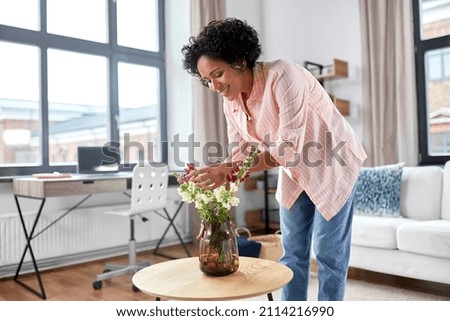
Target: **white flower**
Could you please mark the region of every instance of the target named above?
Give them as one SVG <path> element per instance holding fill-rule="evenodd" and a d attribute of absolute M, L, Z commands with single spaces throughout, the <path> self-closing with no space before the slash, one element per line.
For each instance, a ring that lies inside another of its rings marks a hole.
<path fill-rule="evenodd" d="M 195 202 L 198 203 L 209 203 L 213 200 L 205 194 L 197 194 L 195 198 Z"/>
<path fill-rule="evenodd" d="M 237 193 L 238 191 L 238 185 L 236 183 L 232 182 L 229 185 L 229 191 L 232 193 Z"/>
<path fill-rule="evenodd" d="M 254 151 L 244 162 L 232 170 L 232 174 L 227 176 L 228 186 L 224 185 L 221 186 L 212 190 L 205 190 L 196 186 L 193 182 L 189 181 L 189 173 L 195 170 L 195 166 L 192 164 L 188 164 L 184 175 L 177 175 L 180 186 L 177 190 L 183 201 L 187 203 L 195 202 L 195 208 L 197 208 L 200 215 L 203 220 L 209 220 L 221 222 L 232 219 L 228 214 L 228 212 L 232 206 L 236 206 L 239 204 L 239 200 L 236 195 L 238 191 L 239 186 L 238 184 L 248 177 L 248 172 L 253 163 L 258 151 Z"/>
<path fill-rule="evenodd" d="M 236 206 L 238 205 L 240 201 L 238 197 L 232 197 L 230 200 L 230 205 L 232 206 Z"/>

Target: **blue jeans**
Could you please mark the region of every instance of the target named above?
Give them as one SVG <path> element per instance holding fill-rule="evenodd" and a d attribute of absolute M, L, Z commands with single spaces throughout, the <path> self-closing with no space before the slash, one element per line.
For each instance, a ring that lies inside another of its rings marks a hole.
<path fill-rule="evenodd" d="M 350 252 L 354 190 L 343 207 L 331 220 L 326 221 L 305 192 L 301 194 L 290 210 L 280 207 L 280 224 L 284 253 L 280 262 L 293 270 L 294 277 L 281 291 L 281 300 L 298 301 L 306 301 L 307 297 L 310 267 L 311 240 L 314 236 L 314 250 L 318 267 L 318 279 L 319 283 L 318 296 L 318 301 L 339 301 L 344 299 Z"/>

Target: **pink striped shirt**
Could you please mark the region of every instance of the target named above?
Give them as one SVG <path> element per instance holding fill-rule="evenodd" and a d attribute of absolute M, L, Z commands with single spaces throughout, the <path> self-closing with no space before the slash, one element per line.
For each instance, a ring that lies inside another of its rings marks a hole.
<path fill-rule="evenodd" d="M 295 63 L 282 60 L 270 62 L 258 62 L 253 70 L 253 87 L 247 102 L 251 118 L 247 120 L 242 98 L 232 101 L 224 100 L 224 111 L 227 121 L 229 142 L 234 147 L 230 156 L 231 160 L 242 160 L 245 156 L 242 152 L 242 144 L 257 144 L 260 150 L 268 150 L 280 165 L 276 198 L 282 207 L 289 209 L 304 190 L 314 203 L 325 219 L 329 220 L 343 207 L 354 185 L 366 155 L 359 140 L 345 119 L 339 112 L 326 92 L 317 80 L 303 67 Z"/>

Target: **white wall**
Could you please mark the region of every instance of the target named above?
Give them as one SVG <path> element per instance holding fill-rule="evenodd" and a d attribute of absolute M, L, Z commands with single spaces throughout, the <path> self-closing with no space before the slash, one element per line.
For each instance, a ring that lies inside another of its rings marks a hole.
<path fill-rule="evenodd" d="M 226 0 L 226 17 L 235 17 L 239 19 L 244 20 L 249 24 L 254 27 L 260 36 L 263 35 L 264 31 L 263 8 L 261 0 Z"/>

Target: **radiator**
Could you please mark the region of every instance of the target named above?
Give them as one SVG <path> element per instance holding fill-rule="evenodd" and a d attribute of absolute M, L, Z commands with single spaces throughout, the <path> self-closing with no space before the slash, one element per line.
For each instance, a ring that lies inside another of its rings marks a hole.
<path fill-rule="evenodd" d="M 73 263 L 119 255 L 127 253 L 130 230 L 129 217 L 103 214 L 106 210 L 116 209 L 124 206 L 97 206 L 95 207 L 77 209 L 64 217 L 32 240 L 32 246 L 35 257 L 40 267 L 44 266 L 49 268 Z M 16 268 L 20 260 L 26 244 L 26 239 L 18 214 L 0 217 L 0 278 L 11 274 L 11 267 Z M 150 249 L 155 247 L 165 228 L 169 222 L 152 212 L 142 215 L 149 220 L 144 222 L 137 216 L 135 220 L 135 238 L 139 250 Z M 64 214 L 64 210 L 54 211 L 50 213 L 46 212 L 45 206 L 34 235 Z M 176 225 L 183 238 L 189 241 L 190 236 L 187 212 L 185 206 L 177 218 Z M 172 228 L 164 239 L 164 245 L 175 244 L 179 242 Z M 29 232 L 36 216 L 35 212 L 24 213 L 24 220 Z M 175 212 L 178 202 L 171 201 L 167 208 L 171 215 Z M 31 269 L 31 257 L 28 251 L 25 261 L 24 269 Z"/>

